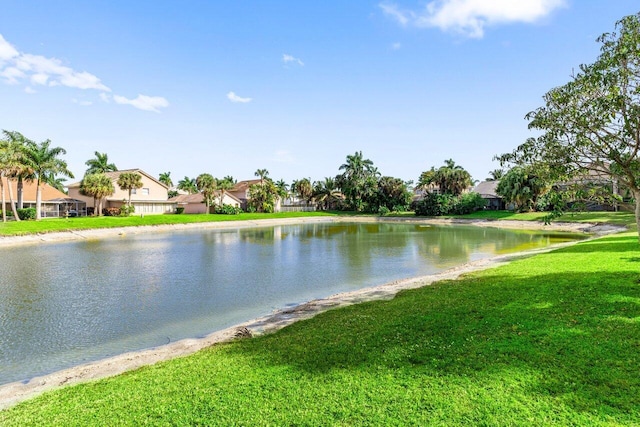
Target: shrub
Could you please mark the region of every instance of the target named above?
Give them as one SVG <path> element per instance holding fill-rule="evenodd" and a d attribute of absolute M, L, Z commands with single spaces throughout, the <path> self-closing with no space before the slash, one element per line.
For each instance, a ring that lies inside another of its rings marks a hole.
<path fill-rule="evenodd" d="M 466 193 L 459 196 L 456 204 L 454 213 L 462 215 L 471 213 L 480 210 L 484 209 L 486 205 L 486 200 L 482 198 L 480 194 L 473 192 L 469 192 L 471 193 Z"/>
<path fill-rule="evenodd" d="M 388 209 L 386 206 L 380 206 L 378 209 L 378 213 L 381 217 L 390 213 L 389 207 Z"/>
<path fill-rule="evenodd" d="M 103 215 L 106 216 L 119 216 L 120 214 L 120 208 L 103 208 Z"/>
<path fill-rule="evenodd" d="M 218 214 L 236 215 L 241 213 L 242 209 L 241 208 L 226 204 L 225 203 L 222 207 L 218 206 L 215 207 L 215 213 Z"/>
<path fill-rule="evenodd" d="M 176 210 L 176 214 L 183 214 L 185 209 L 184 207 L 177 207 Z"/>
<path fill-rule="evenodd" d="M 415 202 L 414 207 L 416 215 L 425 216 L 439 216 L 443 215 L 456 214 L 460 215 L 467 214 L 483 209 L 487 202 L 477 193 L 464 193 L 459 196 L 455 196 L 448 194 L 444 194 L 440 195 L 431 193 L 426 194 L 422 200 Z"/>
<path fill-rule="evenodd" d="M 135 212 L 135 208 L 132 204 L 131 206 L 124 204 L 126 205 L 122 205 L 119 210 L 119 215 L 124 217 L 128 217 L 129 216 L 133 213 Z"/>
<path fill-rule="evenodd" d="M 19 219 L 24 220 L 32 220 L 36 218 L 36 209 L 32 207 L 31 208 L 17 209 L 17 212 Z"/>

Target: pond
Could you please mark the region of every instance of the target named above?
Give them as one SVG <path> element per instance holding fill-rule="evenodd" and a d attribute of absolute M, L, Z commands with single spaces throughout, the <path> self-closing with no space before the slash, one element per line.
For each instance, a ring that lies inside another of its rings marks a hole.
<path fill-rule="evenodd" d="M 467 226 L 433 226 L 387 223 L 316 223 L 303 225 L 148 233 L 97 240 L 0 248 L 0 384 L 24 380 L 76 365 L 131 351 L 153 347 L 189 337 L 198 337 L 305 301 L 382 284 L 398 279 L 432 274 L 463 263 L 504 253 L 540 247 L 575 239 L 575 235 L 529 232 Z"/>

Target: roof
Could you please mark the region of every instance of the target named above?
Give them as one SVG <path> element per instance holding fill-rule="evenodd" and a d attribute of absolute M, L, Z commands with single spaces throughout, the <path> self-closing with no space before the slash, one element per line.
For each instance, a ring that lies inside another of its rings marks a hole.
<path fill-rule="evenodd" d="M 128 169 L 109 172 L 105 172 L 105 175 L 109 177 L 113 182 L 116 182 L 121 174 L 126 173 L 138 173 L 150 179 L 159 185 L 169 190 L 169 187 L 151 175 L 142 170 L 138 168 L 134 169 Z M 80 187 L 82 181 L 78 181 L 67 186 L 70 188 Z"/>
<path fill-rule="evenodd" d="M 228 192 L 240 192 L 247 191 L 250 186 L 256 184 L 260 183 L 262 181 L 259 179 L 254 179 L 252 180 L 246 180 L 237 182 L 232 189 L 228 190 Z"/>
<path fill-rule="evenodd" d="M 474 187 L 472 191 L 479 194 L 484 198 L 490 198 L 501 199 L 501 196 L 497 195 L 496 190 L 499 181 L 485 181 L 479 183 Z"/>
<path fill-rule="evenodd" d="M 51 200 L 68 198 L 69 196 L 53 187 L 45 183 L 41 184 L 42 194 L 42 201 L 47 201 Z M 23 202 L 34 203 L 36 202 L 36 190 L 37 188 L 36 181 L 25 181 L 23 183 Z M 17 180 L 11 180 L 10 183 L 14 200 L 17 200 Z M 6 199 L 8 202 L 8 182 L 6 177 L 2 178 Z"/>

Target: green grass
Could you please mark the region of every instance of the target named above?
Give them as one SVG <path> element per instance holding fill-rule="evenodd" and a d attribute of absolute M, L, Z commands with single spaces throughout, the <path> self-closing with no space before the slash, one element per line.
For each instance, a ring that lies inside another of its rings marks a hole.
<path fill-rule="evenodd" d="M 196 354 L 134 371 L 120 376 L 49 393 L 0 413 L 0 426 L 49 425 L 305 425 L 314 426 L 339 425 L 488 425 L 495 426 L 586 425 L 640 425 L 640 248 L 635 233 L 626 233 L 581 243 L 545 254 L 515 261 L 505 266 L 467 275 L 463 279 L 403 292 L 391 301 L 366 303 L 328 312 L 286 328 L 274 334 L 213 347 Z"/>
<path fill-rule="evenodd" d="M 0 223 L 0 236 L 11 236 L 88 229 L 170 224 L 198 223 L 222 221 L 238 221 L 264 219 L 310 217 L 332 215 L 336 214 L 321 212 L 285 212 L 272 214 L 256 213 L 244 213 L 237 215 L 193 214 L 171 215 L 154 215 L 122 217 L 89 217 L 44 219 L 40 221 L 10 221 L 6 223 Z"/>
<path fill-rule="evenodd" d="M 567 222 L 582 222 L 601 223 L 630 226 L 635 223 L 635 218 L 633 212 L 578 212 L 574 213 L 568 213 L 554 221 Z M 495 220 L 541 221 L 548 214 L 544 212 L 538 212 L 516 213 L 509 211 L 479 211 L 468 215 L 454 216 L 457 218 L 482 219 Z"/>

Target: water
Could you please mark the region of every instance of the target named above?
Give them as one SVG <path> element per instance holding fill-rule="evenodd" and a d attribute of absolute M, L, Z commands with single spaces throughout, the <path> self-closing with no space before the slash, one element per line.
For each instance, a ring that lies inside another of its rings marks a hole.
<path fill-rule="evenodd" d="M 534 248 L 576 238 L 566 235 L 456 226 L 431 226 L 400 224 L 326 224 L 318 224 L 146 234 L 98 240 L 0 249 L 0 384 L 23 380 L 79 364 L 130 351 L 153 347 L 188 337 L 199 337 L 291 305 L 341 292 L 374 286 L 402 278 L 431 274 L 470 261 L 512 251 Z"/>

